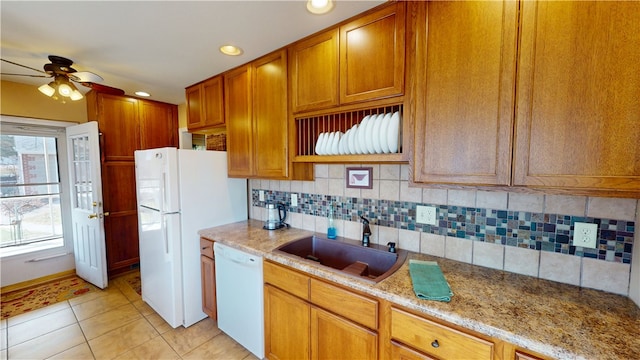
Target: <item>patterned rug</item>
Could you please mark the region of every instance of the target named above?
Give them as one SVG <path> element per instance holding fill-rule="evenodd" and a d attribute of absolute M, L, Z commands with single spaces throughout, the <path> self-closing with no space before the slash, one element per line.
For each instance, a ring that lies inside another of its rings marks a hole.
<path fill-rule="evenodd" d="M 67 300 L 99 289 L 93 285 L 74 275 L 72 276 L 42 284 L 36 285 L 32 287 L 1 294 L 0 300 L 1 304 L 1 319 L 5 319 L 9 317 L 14 316 L 59 302 Z"/>
<path fill-rule="evenodd" d="M 137 272 L 130 275 L 125 275 L 124 278 L 128 285 L 135 291 L 140 295 L 141 295 L 141 281 L 140 274 L 141 273 Z"/>

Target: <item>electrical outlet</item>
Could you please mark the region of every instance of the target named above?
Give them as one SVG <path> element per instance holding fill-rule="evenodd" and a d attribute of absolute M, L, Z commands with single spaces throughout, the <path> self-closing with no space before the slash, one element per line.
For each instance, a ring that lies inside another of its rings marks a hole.
<path fill-rule="evenodd" d="M 586 223 L 576 222 L 574 225 L 573 246 L 579 246 L 585 248 L 597 248 L 597 224 Z"/>
<path fill-rule="evenodd" d="M 294 207 L 298 206 L 298 194 L 296 193 L 292 193 L 291 196 L 291 206 Z"/>
<path fill-rule="evenodd" d="M 265 201 L 265 195 L 264 190 L 259 190 L 259 201 Z"/>
<path fill-rule="evenodd" d="M 436 225 L 437 221 L 437 208 L 433 206 L 426 206 L 418 205 L 416 211 L 416 222 L 419 223 L 431 225 Z"/>

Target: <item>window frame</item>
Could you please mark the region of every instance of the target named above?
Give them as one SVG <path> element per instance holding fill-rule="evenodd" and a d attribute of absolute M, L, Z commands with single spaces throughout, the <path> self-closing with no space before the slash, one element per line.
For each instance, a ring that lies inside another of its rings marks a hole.
<path fill-rule="evenodd" d="M 0 115 L 0 124 L 3 134 L 10 135 L 47 136 L 56 138 L 60 193 L 60 199 L 63 245 L 57 247 L 42 249 L 37 249 L 36 243 L 33 244 L 36 249 L 29 251 L 8 251 L 7 255 L 7 248 L 0 249 L 0 258 L 2 262 L 13 260 L 31 262 L 37 262 L 41 260 L 54 258 L 59 256 L 72 255 L 74 250 L 72 227 L 72 221 L 69 176 L 66 131 L 66 127 L 75 125 L 77 123 L 27 118 L 23 118 L 10 116 Z"/>

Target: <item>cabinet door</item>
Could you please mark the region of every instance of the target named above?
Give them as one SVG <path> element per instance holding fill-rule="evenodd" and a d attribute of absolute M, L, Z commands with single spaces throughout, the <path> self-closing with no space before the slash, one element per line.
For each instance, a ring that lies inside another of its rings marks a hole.
<path fill-rule="evenodd" d="M 217 320 L 217 310 L 215 286 L 215 264 L 213 259 L 203 255 L 201 255 L 201 268 L 202 290 L 202 296 L 203 312 L 207 314 L 211 319 Z"/>
<path fill-rule="evenodd" d="M 640 2 L 628 1 L 594 2 L 535 2 L 524 1 L 522 7 L 521 44 L 517 90 L 516 135 L 514 184 L 531 186 L 627 190 L 640 191 L 640 70 Z"/>
<path fill-rule="evenodd" d="M 249 65 L 241 67 L 224 74 L 225 102 L 225 112 L 227 128 L 227 145 L 228 167 L 228 175 L 234 177 L 249 177 L 253 175 L 253 153 L 254 145 L 253 140 L 252 113 L 251 100 L 252 96 L 251 85 L 251 69 Z"/>
<path fill-rule="evenodd" d="M 311 312 L 311 344 L 312 348 L 311 352 L 313 360 L 328 359 L 366 359 L 373 360 L 378 358 L 377 350 L 378 348 L 378 337 L 375 332 L 318 308 L 312 307 Z"/>
<path fill-rule="evenodd" d="M 140 100 L 139 105 L 140 135 L 140 149 L 148 149 L 164 147 L 173 147 L 177 146 L 177 106 L 169 104 Z"/>
<path fill-rule="evenodd" d="M 506 185 L 510 183 L 516 48 L 517 2 L 508 0 L 503 2 L 497 1 L 481 2 L 451 1 L 417 2 L 410 5 L 412 33 L 416 36 L 415 69 L 417 78 L 415 99 L 416 107 L 414 143 L 414 178 L 415 182 L 469 184 L 501 184 Z"/>
<path fill-rule="evenodd" d="M 186 97 L 187 117 L 187 126 L 188 130 L 195 129 L 202 127 L 203 119 L 203 115 L 201 114 L 202 100 L 202 88 L 201 84 L 196 84 L 186 89 L 185 93 Z"/>
<path fill-rule="evenodd" d="M 287 87 L 286 51 L 282 50 L 252 62 L 253 80 L 253 142 L 255 146 L 253 150 L 255 175 L 264 178 L 285 178 L 288 174 L 288 161 L 287 144 L 288 136 Z"/>
<path fill-rule="evenodd" d="M 139 149 L 139 129 L 138 106 L 138 100 L 126 97 L 112 95 L 98 94 L 98 123 L 101 136 L 101 150 L 104 161 L 134 160 L 134 151 Z"/>
<path fill-rule="evenodd" d="M 310 359 L 309 325 L 310 327 L 310 306 L 304 301 L 300 299 L 269 285 L 265 285 L 264 289 L 265 305 L 265 357 L 272 360 L 283 359 Z"/>
<path fill-rule="evenodd" d="M 294 44 L 289 49 L 290 94 L 293 112 L 305 111 L 324 108 L 338 105 L 339 63 L 339 29 L 333 29 Z"/>
<path fill-rule="evenodd" d="M 403 94 L 404 88 L 405 42 L 405 2 L 399 2 L 340 27 L 340 103 L 344 104 Z"/>
<path fill-rule="evenodd" d="M 404 346 L 404 345 L 391 341 L 391 352 L 393 360 L 435 360 L 433 358 Z"/>
<path fill-rule="evenodd" d="M 223 85 L 223 76 L 216 76 L 216 77 L 209 79 L 202 83 L 202 110 L 204 114 L 204 119 L 202 119 L 202 126 L 208 127 L 224 125 L 225 121 L 224 116 Z"/>
<path fill-rule="evenodd" d="M 102 163 L 102 179 L 105 217 L 104 221 L 108 271 L 110 275 L 114 274 L 122 270 L 128 270 L 130 266 L 139 262 L 139 248 L 137 207 L 135 189 L 135 165 L 133 161 L 115 161 Z"/>

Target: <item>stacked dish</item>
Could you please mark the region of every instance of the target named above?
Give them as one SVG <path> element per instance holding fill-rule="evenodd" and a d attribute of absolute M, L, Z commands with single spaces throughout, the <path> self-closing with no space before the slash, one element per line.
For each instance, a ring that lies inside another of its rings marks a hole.
<path fill-rule="evenodd" d="M 369 154 L 398 153 L 399 145 L 401 117 L 399 112 L 392 113 L 368 115 L 363 118 L 360 124 L 356 124 L 344 133 L 340 131 L 332 132 L 320 133 L 315 146 L 315 153 L 318 155 L 336 155 Z"/>

